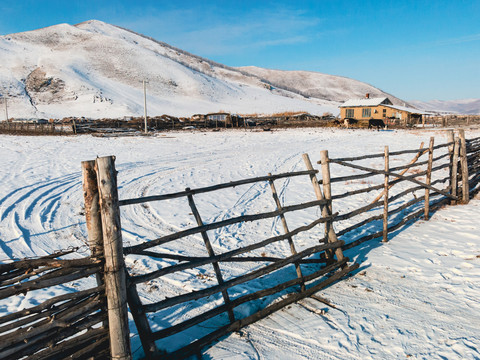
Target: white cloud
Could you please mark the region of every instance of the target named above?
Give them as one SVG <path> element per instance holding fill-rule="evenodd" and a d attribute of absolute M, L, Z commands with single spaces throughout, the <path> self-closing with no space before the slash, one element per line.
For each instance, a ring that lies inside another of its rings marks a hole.
<path fill-rule="evenodd" d="M 450 45 L 459 44 L 477 41 L 480 41 L 480 34 L 472 34 L 472 35 L 442 40 L 432 43 L 432 45 L 441 46 L 445 46 Z"/>

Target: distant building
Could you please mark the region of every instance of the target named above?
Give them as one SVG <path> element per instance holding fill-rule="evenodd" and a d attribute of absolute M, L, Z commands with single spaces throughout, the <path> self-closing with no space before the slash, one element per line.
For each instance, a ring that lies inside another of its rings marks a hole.
<path fill-rule="evenodd" d="M 381 119 L 388 123 L 400 122 L 403 123 L 418 123 L 422 121 L 422 116 L 427 115 L 431 115 L 430 113 L 409 107 L 394 105 L 388 97 L 374 98 L 370 98 L 368 93 L 366 97 L 361 99 L 350 99 L 340 106 L 340 115 L 341 119 L 369 120 L 370 119 Z"/>
<path fill-rule="evenodd" d="M 215 127 L 219 126 L 230 127 L 234 126 L 238 127 L 240 123 L 243 124 L 243 118 L 238 115 L 221 112 L 217 113 L 201 114 L 195 114 L 189 119 L 192 121 L 203 121 L 208 122 L 211 126 L 213 123 Z"/>

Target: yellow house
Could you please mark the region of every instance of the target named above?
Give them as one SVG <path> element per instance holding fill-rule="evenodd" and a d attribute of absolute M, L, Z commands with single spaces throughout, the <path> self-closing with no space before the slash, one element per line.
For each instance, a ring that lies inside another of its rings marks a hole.
<path fill-rule="evenodd" d="M 350 99 L 340 106 L 340 113 L 341 119 L 369 120 L 370 119 L 381 119 L 388 123 L 393 123 L 397 122 L 404 123 L 418 123 L 422 121 L 422 116 L 428 114 L 428 113 L 410 107 L 394 105 L 387 97 L 377 98 L 370 98 L 368 93 L 364 99 Z"/>

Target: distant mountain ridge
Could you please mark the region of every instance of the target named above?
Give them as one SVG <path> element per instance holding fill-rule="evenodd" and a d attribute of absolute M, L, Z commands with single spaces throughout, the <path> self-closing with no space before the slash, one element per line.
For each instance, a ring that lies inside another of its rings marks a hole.
<path fill-rule="evenodd" d="M 292 91 L 307 97 L 320 98 L 332 101 L 344 102 L 353 98 L 363 98 L 368 92 L 371 97 L 388 97 L 394 104 L 403 105 L 405 101 L 363 82 L 349 78 L 308 71 L 289 71 L 266 69 L 252 66 L 238 68 L 243 71 L 257 76 L 272 85 L 278 87 Z"/>
<path fill-rule="evenodd" d="M 142 80 L 147 79 L 147 109 L 150 116 L 165 114 L 180 116 L 219 111 L 226 111 L 234 113 L 271 113 L 289 111 L 305 111 L 319 115 L 325 112 L 338 113 L 338 104 L 350 98 L 363 97 L 367 92 L 374 96 L 388 96 L 395 104 L 405 102 L 372 86 L 352 79 L 312 72 L 271 70 L 254 67 L 233 68 L 189 53 L 165 43 L 120 27 L 95 20 L 91 20 L 76 25 L 62 24 L 27 32 L 0 36 L 0 94 L 8 98 L 10 117 L 48 117 L 83 116 L 95 118 L 143 115 L 143 93 Z"/>
<path fill-rule="evenodd" d="M 471 115 L 480 115 L 480 99 L 463 99 L 461 100 L 455 100 L 445 101 L 441 100 L 423 101 L 419 101 L 415 100 L 409 102 L 417 107 L 417 108 L 429 111 L 441 112 L 458 114 Z"/>

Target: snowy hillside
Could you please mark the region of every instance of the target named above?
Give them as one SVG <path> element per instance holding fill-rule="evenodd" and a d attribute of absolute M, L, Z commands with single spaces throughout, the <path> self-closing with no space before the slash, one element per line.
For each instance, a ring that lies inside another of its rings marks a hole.
<path fill-rule="evenodd" d="M 426 102 L 418 101 L 410 101 L 410 103 L 414 105 L 420 109 L 433 111 L 444 112 L 450 112 L 458 114 L 475 115 L 480 115 L 480 99 L 464 99 L 462 100 L 454 100 L 450 101 L 434 100 Z"/>
<path fill-rule="evenodd" d="M 286 71 L 266 69 L 253 66 L 247 67 L 239 67 L 243 71 L 255 75 L 265 80 L 274 86 L 283 88 L 303 95 L 309 97 L 343 102 L 349 99 L 356 98 L 363 98 L 367 92 L 373 97 L 389 97 L 394 104 L 403 105 L 404 101 L 373 86 L 356 80 L 344 77 L 306 71 Z"/>
<path fill-rule="evenodd" d="M 5 89 L 9 104 L 9 117 L 47 117 L 84 116 L 96 118 L 107 117 L 117 117 L 143 114 L 143 96 L 142 79 L 148 79 L 147 98 L 149 115 L 167 114 L 181 116 L 224 110 L 239 113 L 270 113 L 286 111 L 307 111 L 317 115 L 327 111 L 338 113 L 339 102 L 351 97 L 359 97 L 368 92 L 375 96 L 385 93 L 366 84 L 350 79 L 314 73 L 296 72 L 281 72 L 282 76 L 252 68 L 235 69 L 188 53 L 142 35 L 99 21 L 93 20 L 75 25 L 62 24 L 27 32 L 0 36 L 0 55 L 2 62 L 0 69 L 0 89 Z M 308 84 L 307 88 L 297 84 Z"/>

